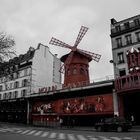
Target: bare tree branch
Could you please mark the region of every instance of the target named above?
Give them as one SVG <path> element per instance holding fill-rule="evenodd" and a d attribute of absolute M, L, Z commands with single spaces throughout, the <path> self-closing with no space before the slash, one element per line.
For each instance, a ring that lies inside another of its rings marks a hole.
<path fill-rule="evenodd" d="M 0 62 L 2 62 L 12 58 L 17 55 L 16 54 L 16 53 L 13 47 L 14 47 L 15 43 L 15 42 L 12 36 L 5 34 L 7 33 L 1 32 L 0 33 Z"/>

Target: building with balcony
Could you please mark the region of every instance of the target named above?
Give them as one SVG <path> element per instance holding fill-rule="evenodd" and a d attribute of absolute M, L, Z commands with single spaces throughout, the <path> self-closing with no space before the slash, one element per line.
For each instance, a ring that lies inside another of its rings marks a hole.
<path fill-rule="evenodd" d="M 115 83 L 115 91 L 116 97 L 118 101 L 118 113 L 120 116 L 124 116 L 125 118 L 129 118 L 133 115 L 137 124 L 140 124 L 140 119 L 139 121 L 140 116 L 138 111 L 137 109 L 140 104 L 139 99 L 140 101 L 140 52 L 139 54 L 140 46 L 140 15 L 139 15 L 120 21 L 116 21 L 115 19 L 111 19 L 111 35 L 112 47 L 113 61 L 112 61 L 114 65 Z"/>
<path fill-rule="evenodd" d="M 24 123 L 28 121 L 29 104 L 28 99 L 32 94 L 38 93 L 39 88 L 48 87 L 49 90 L 52 90 L 61 88 L 61 75 L 59 71 L 61 64 L 60 60 L 58 59 L 56 55 L 54 55 L 50 52 L 48 47 L 42 44 L 39 44 L 37 48 L 30 47 L 26 54 L 22 55 L 18 55 L 20 56 L 9 60 L 8 62 L 1 63 L 0 66 L 0 120 L 3 121 L 9 121 L 24 122 Z"/>

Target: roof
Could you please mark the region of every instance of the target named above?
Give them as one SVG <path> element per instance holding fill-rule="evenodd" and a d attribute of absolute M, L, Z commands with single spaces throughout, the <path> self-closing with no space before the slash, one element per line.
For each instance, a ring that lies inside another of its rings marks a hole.
<path fill-rule="evenodd" d="M 77 54 L 75 53 L 79 54 L 88 59 L 89 63 L 92 59 L 92 58 L 89 54 L 79 51 L 75 51 L 74 54 Z M 67 54 L 62 56 L 60 59 L 62 62 L 65 62 L 67 58 L 71 52 Z"/>

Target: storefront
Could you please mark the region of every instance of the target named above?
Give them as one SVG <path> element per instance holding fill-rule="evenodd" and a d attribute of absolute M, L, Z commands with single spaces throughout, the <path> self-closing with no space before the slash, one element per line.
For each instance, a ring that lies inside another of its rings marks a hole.
<path fill-rule="evenodd" d="M 19 123 L 27 123 L 27 101 L 24 99 L 17 99 L 15 100 L 4 100 L 0 102 L 0 121 L 4 122 Z"/>
<path fill-rule="evenodd" d="M 32 113 L 31 117 L 32 119 L 32 123 L 35 125 L 51 126 L 55 126 L 59 125 L 59 123 L 60 117 L 63 121 L 63 125 L 76 125 L 76 126 L 80 125 L 84 126 L 85 125 L 89 126 L 90 125 L 94 125 L 94 123 L 105 117 L 110 117 L 114 115 L 113 96 L 112 92 L 113 84 L 111 81 L 110 83 L 106 83 L 97 85 L 88 86 L 80 88 L 74 88 L 70 90 L 58 91 L 57 90 L 54 94 L 43 96 L 45 97 L 36 98 L 32 103 Z"/>

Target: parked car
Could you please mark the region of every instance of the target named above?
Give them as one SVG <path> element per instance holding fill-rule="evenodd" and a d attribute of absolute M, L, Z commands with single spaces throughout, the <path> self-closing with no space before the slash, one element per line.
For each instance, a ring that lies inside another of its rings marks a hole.
<path fill-rule="evenodd" d="M 112 118 L 107 118 L 98 123 L 95 123 L 95 129 L 98 131 L 109 131 L 107 130 L 121 132 L 123 131 L 127 131 L 132 128 L 132 123 L 128 121 L 127 121 L 124 119 L 119 117 L 116 117 Z"/>

